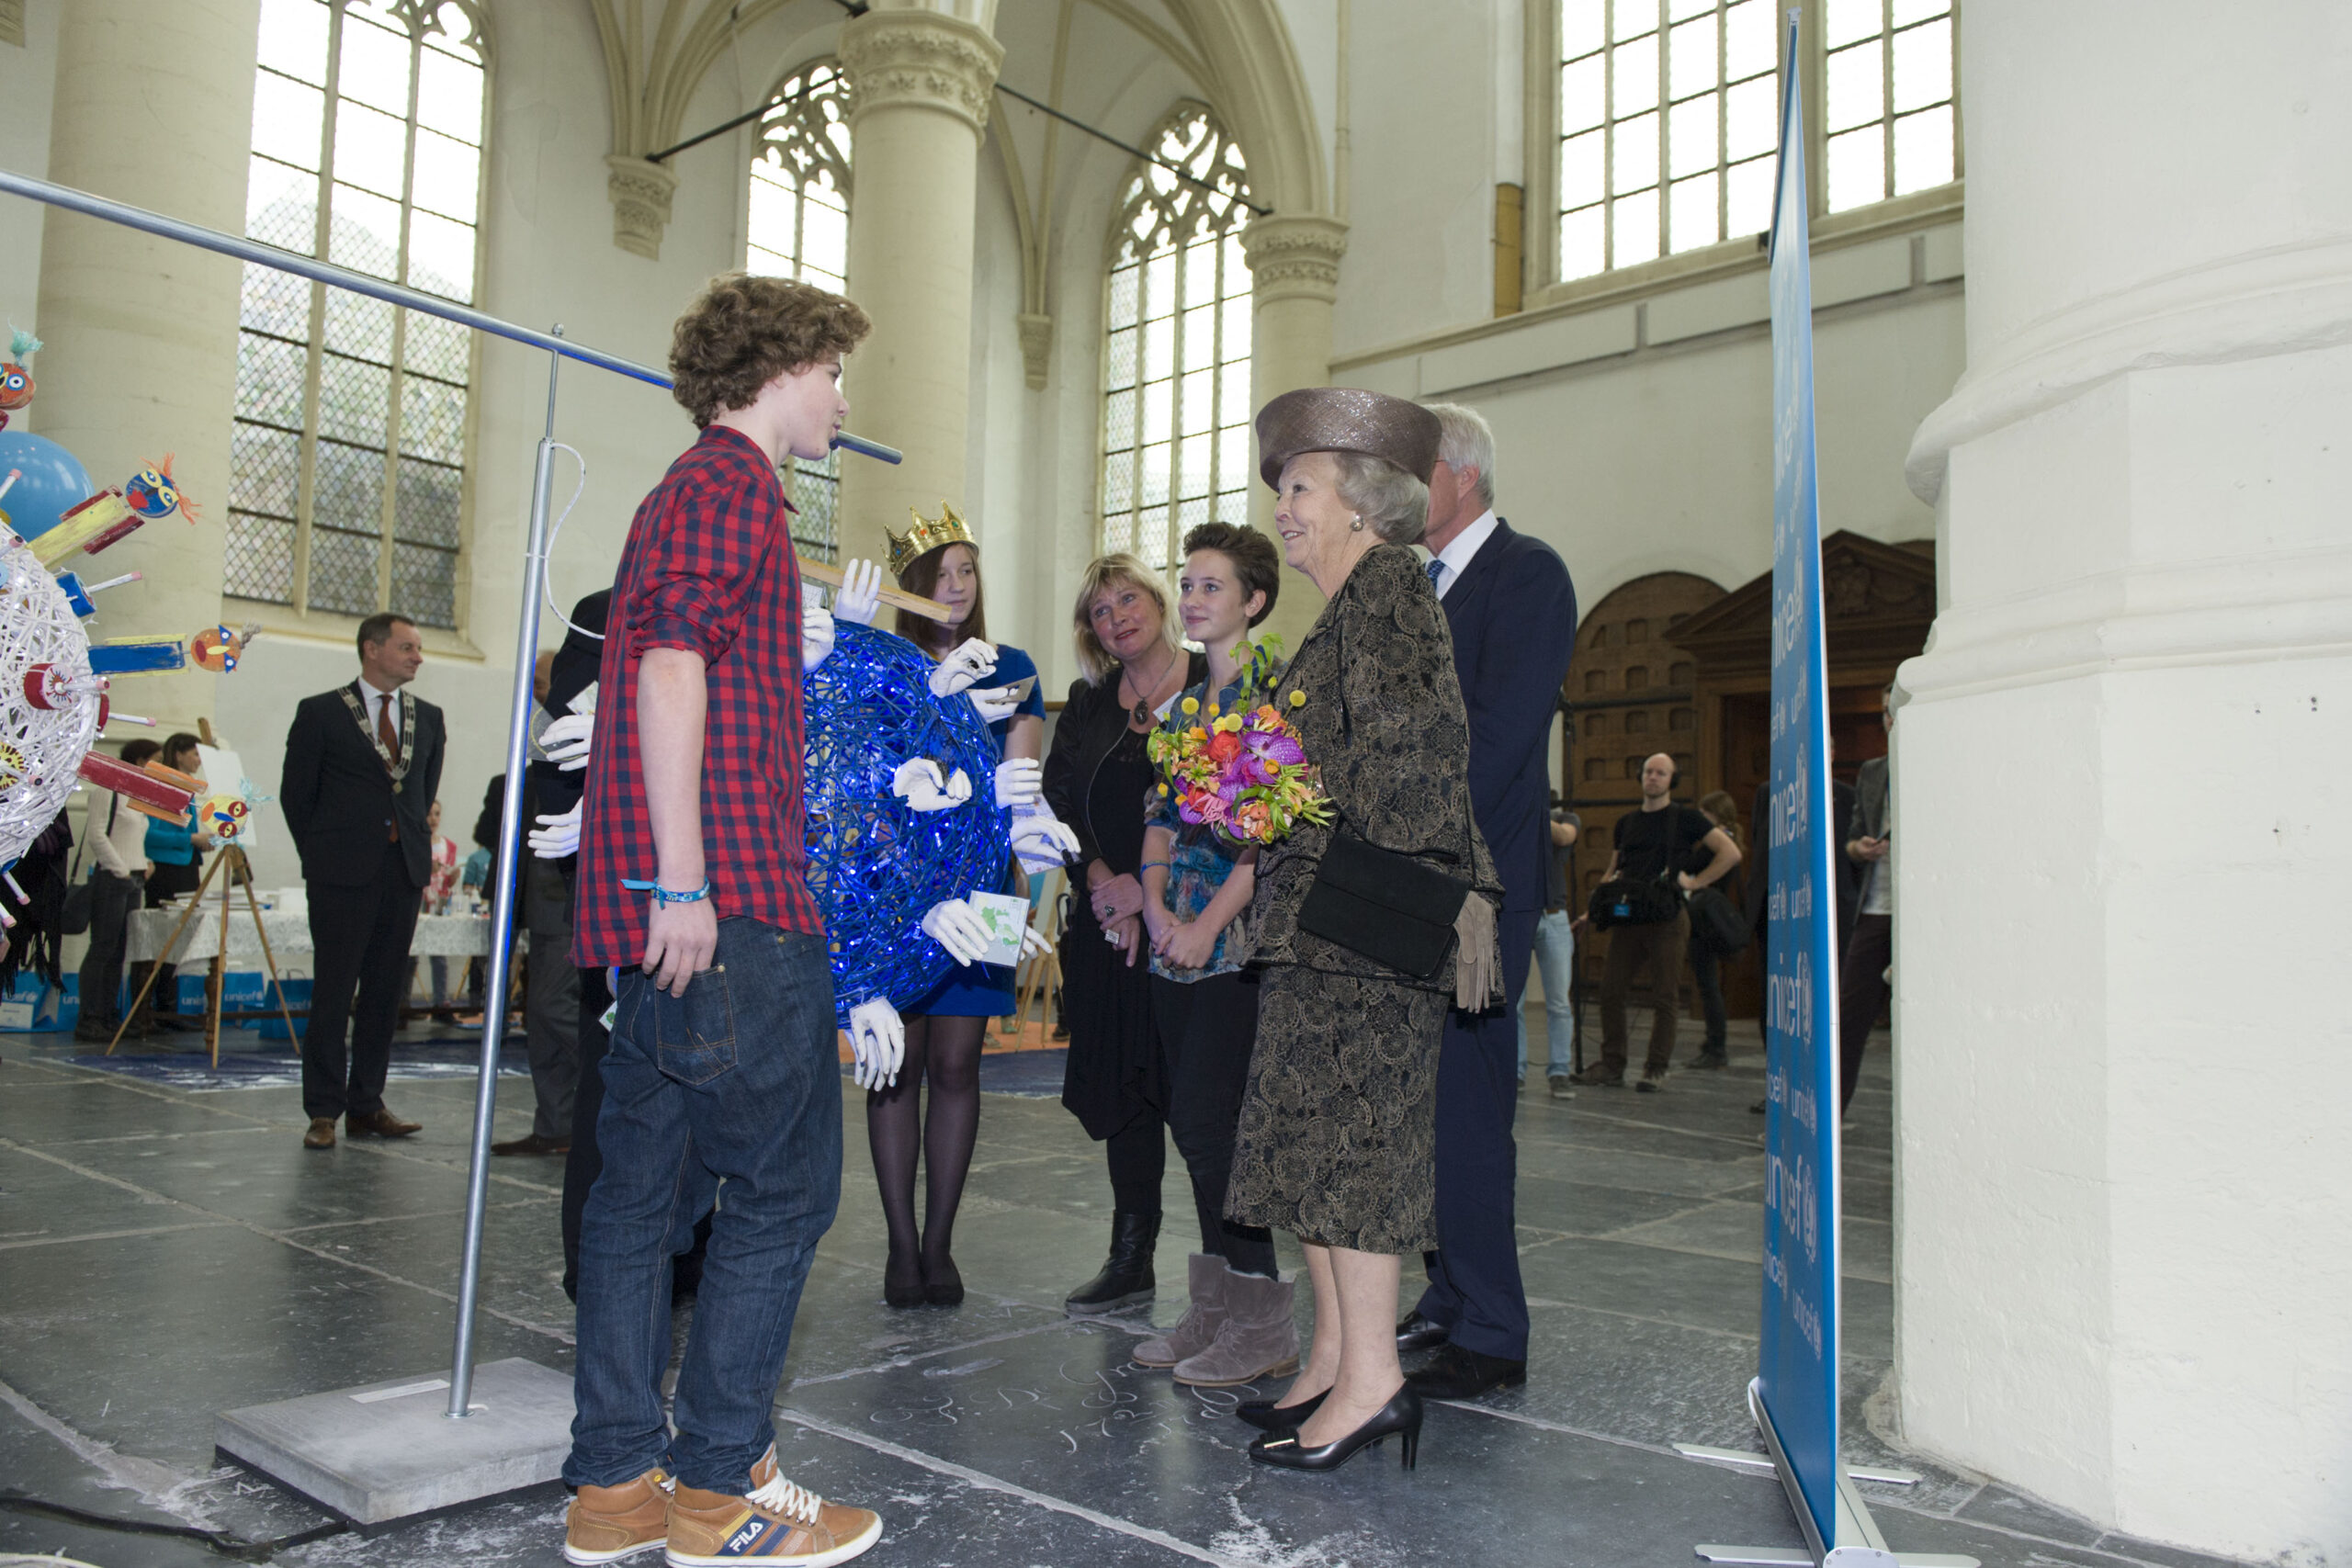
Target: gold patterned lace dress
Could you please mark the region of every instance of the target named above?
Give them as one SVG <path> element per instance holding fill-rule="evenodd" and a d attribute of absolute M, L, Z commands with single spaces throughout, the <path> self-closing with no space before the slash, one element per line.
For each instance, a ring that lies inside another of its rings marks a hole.
<path fill-rule="evenodd" d="M 1433 1172 L 1436 1066 L 1453 967 L 1441 968 L 1443 990 L 1298 929 L 1297 916 L 1330 834 L 1305 826 L 1260 855 L 1256 893 L 1241 935 L 1265 970 L 1256 1042 L 1238 1129 L 1226 1215 L 1236 1222 L 1285 1230 L 1323 1245 L 1399 1255 L 1434 1247 Z M 1302 642 L 1275 694 L 1343 819 L 1374 846 L 1426 860 L 1498 900 L 1501 883 L 1471 817 L 1467 726 L 1444 615 L 1416 556 L 1404 547 L 1381 545 L 1362 558 Z M 1290 706 L 1291 691 L 1305 693 L 1305 705 Z"/>

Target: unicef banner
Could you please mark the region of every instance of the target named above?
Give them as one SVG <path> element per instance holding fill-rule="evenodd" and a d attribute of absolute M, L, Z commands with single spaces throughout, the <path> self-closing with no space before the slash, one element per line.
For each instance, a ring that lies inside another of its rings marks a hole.
<path fill-rule="evenodd" d="M 1771 235 L 1770 278 L 1774 387 L 1774 544 L 1770 736 L 1767 976 L 1768 1103 L 1762 1331 L 1758 1393 L 1825 1551 L 1838 1546 L 1839 1271 L 1836 930 L 1829 818 L 1828 729 L 1815 461 L 1807 201 L 1793 12 L 1787 31 L 1776 209 Z"/>

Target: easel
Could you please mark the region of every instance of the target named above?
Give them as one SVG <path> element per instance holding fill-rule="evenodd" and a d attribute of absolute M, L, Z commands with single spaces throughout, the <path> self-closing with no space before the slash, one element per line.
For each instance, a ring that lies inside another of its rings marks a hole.
<path fill-rule="evenodd" d="M 290 1039 L 298 1041 L 257 900 L 253 891 L 250 870 L 242 849 L 232 844 L 219 849 L 172 933 L 150 968 L 147 978 L 109 1043 L 105 1055 L 111 1055 L 132 1018 L 148 999 L 163 969 L 170 963 L 170 955 L 200 909 L 211 883 L 226 866 L 234 868 L 222 883 L 219 948 L 216 962 L 207 986 L 207 1040 L 212 1066 L 217 1068 L 233 888 L 242 884 L 268 974 Z"/>

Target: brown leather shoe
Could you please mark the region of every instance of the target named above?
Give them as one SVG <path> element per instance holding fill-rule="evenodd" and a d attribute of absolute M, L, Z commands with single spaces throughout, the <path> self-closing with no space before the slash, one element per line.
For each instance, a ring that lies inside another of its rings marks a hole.
<path fill-rule="evenodd" d="M 829 1502 L 788 1482 L 778 1472 L 772 1446 L 751 1471 L 752 1491 L 742 1495 L 715 1493 L 677 1484 L 667 1516 L 666 1562 L 673 1568 L 728 1568 L 746 1559 L 798 1564 L 831 1565 L 848 1562 L 867 1551 L 881 1536 L 882 1523 L 873 1511 Z"/>
<path fill-rule="evenodd" d="M 336 1145 L 335 1122 L 334 1118 L 314 1117 L 311 1119 L 302 1141 L 303 1146 L 311 1149 L 331 1149 Z"/>
<path fill-rule="evenodd" d="M 368 1113 L 347 1112 L 345 1118 L 346 1133 L 351 1136 L 403 1137 L 421 1131 L 421 1124 L 400 1120 L 384 1108 Z"/>
<path fill-rule="evenodd" d="M 535 1133 L 523 1138 L 492 1144 L 492 1153 L 496 1156 L 567 1155 L 571 1146 L 568 1139 L 542 1137 Z"/>
<path fill-rule="evenodd" d="M 641 1552 L 661 1551 L 666 1542 L 671 1481 L 664 1472 L 657 1468 L 616 1487 L 581 1486 L 568 1511 L 563 1553 L 567 1562 L 580 1566 L 616 1562 Z"/>

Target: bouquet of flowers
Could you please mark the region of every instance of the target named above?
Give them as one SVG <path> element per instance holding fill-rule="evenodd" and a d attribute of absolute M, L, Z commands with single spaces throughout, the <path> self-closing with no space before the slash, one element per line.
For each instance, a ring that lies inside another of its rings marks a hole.
<path fill-rule="evenodd" d="M 1188 695 L 1170 719 L 1148 739 L 1148 753 L 1165 776 L 1160 789 L 1173 797 L 1180 820 L 1205 826 L 1236 849 L 1273 843 L 1286 837 L 1299 822 L 1329 825 L 1331 807 L 1295 731 L 1268 694 L 1251 703 L 1258 692 L 1245 685 L 1243 696 L 1226 713 Z M 1286 699 L 1293 708 L 1306 704 L 1306 694 L 1294 689 Z"/>

